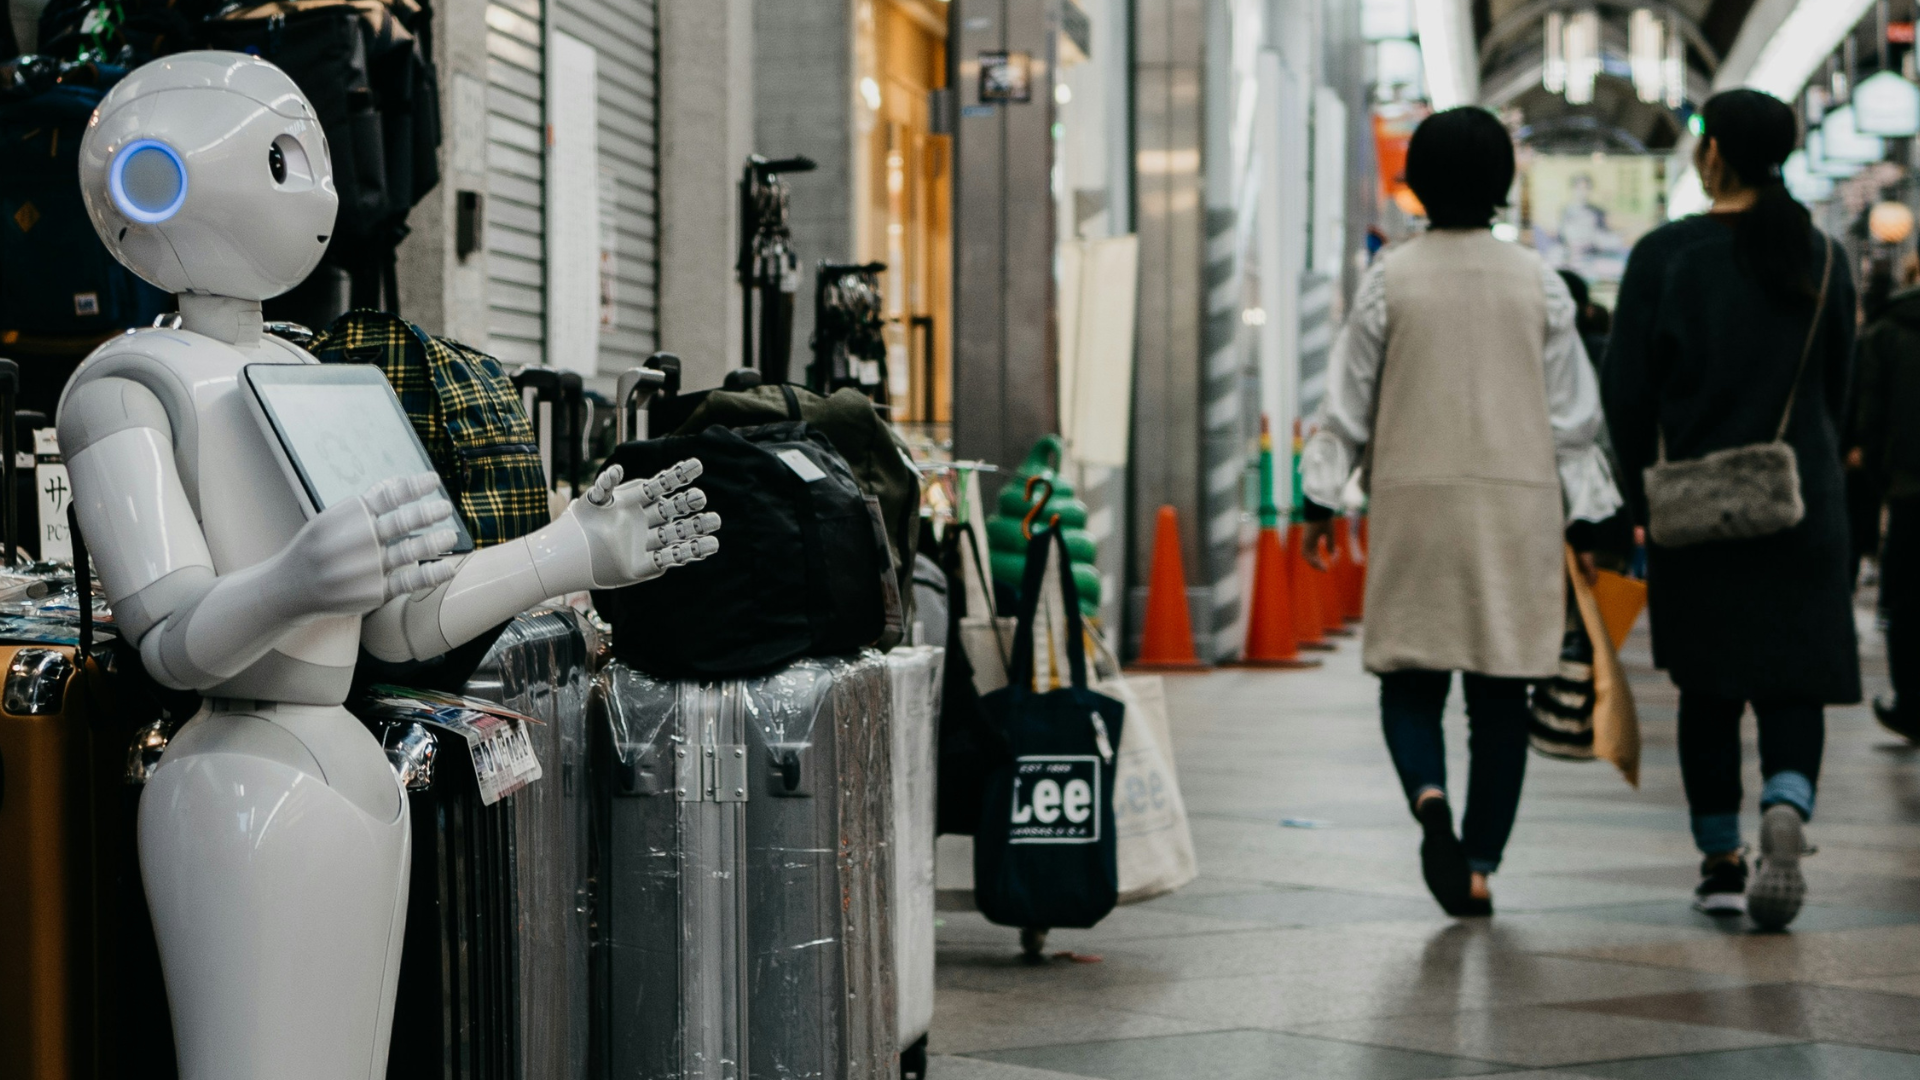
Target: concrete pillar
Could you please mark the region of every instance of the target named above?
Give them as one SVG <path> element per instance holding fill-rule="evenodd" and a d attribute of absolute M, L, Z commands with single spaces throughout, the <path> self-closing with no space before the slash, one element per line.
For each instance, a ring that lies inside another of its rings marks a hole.
<path fill-rule="evenodd" d="M 442 142 L 439 152 L 441 183 L 409 213 L 410 232 L 398 248 L 398 279 L 401 315 L 434 334 L 451 337 L 483 349 L 487 347 L 486 258 L 484 243 L 462 257 L 457 237 L 462 192 L 474 211 L 483 216 L 486 187 L 486 0 L 441 0 L 436 9 L 433 39 L 441 92 Z"/>
<path fill-rule="evenodd" d="M 740 365 L 740 295 L 733 271 L 737 245 L 737 179 L 746 155 L 754 149 L 754 17 L 752 0 L 668 0 L 660 6 L 659 44 L 660 116 L 660 348 L 682 356 L 687 389 L 716 387 L 727 372 Z"/>
<path fill-rule="evenodd" d="M 1051 190 L 1053 95 L 1051 75 L 1057 29 L 1051 0 L 953 0 L 950 84 L 957 89 L 954 218 L 954 443 L 956 455 L 1015 466 L 1038 438 L 1058 429 L 1053 262 L 1055 233 Z M 981 101 L 981 56 L 994 53 L 1025 54 L 1029 66 L 1030 98 L 1022 103 Z"/>
<path fill-rule="evenodd" d="M 1173 505 L 1181 519 L 1183 560 L 1191 582 L 1205 562 L 1201 411 L 1204 240 L 1206 235 L 1202 186 L 1203 80 L 1207 4 L 1202 0 L 1136 0 L 1134 34 L 1134 83 L 1135 221 L 1140 245 L 1133 428 L 1129 637 L 1138 636 L 1151 563 L 1158 508 Z M 1210 625 L 1210 619 L 1195 619 L 1196 629 Z"/>
<path fill-rule="evenodd" d="M 852 262 L 855 255 L 854 183 L 856 124 L 854 113 L 854 6 L 859 0 L 784 0 L 757 4 L 754 13 L 755 54 L 754 125 L 756 150 L 773 159 L 803 154 L 819 164 L 815 172 L 786 176 L 790 190 L 793 246 L 799 255 L 801 272 L 792 337 L 791 374 L 797 382 L 810 358 L 807 343 L 812 332 L 815 267 L 821 261 Z"/>

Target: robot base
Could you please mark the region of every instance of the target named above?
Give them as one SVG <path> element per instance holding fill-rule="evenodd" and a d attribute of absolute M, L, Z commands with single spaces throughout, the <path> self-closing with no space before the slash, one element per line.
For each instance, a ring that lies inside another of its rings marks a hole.
<path fill-rule="evenodd" d="M 140 862 L 155 924 L 174 1025 L 182 1080 L 380 1080 L 385 1073 L 405 913 L 409 854 L 407 802 L 378 743 L 343 707 L 214 701 L 178 733 L 142 794 L 139 816 Z"/>

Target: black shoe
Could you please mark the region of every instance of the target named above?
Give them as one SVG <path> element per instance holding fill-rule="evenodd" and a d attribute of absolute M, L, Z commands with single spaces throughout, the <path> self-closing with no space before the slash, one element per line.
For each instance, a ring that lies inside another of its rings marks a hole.
<path fill-rule="evenodd" d="M 1913 743 L 1920 744 L 1920 724 L 1898 707 L 1898 701 L 1891 705 L 1876 697 L 1873 703 L 1873 711 L 1880 724 L 1889 731 Z"/>
<path fill-rule="evenodd" d="M 1491 914 L 1491 901 L 1473 899 L 1470 894 L 1471 874 L 1462 846 L 1454 832 L 1450 806 L 1443 796 L 1426 799 L 1416 812 L 1424 833 L 1421 849 L 1423 876 L 1430 891 L 1443 910 L 1456 917 Z"/>
<path fill-rule="evenodd" d="M 1747 900 L 1748 866 L 1743 856 L 1733 859 L 1706 859 L 1701 866 L 1701 881 L 1695 891 L 1694 910 L 1715 916 L 1737 916 L 1747 912 Z"/>

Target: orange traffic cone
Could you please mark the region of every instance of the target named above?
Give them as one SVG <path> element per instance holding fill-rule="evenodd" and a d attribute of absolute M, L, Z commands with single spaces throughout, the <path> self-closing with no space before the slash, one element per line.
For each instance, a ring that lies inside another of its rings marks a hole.
<path fill-rule="evenodd" d="M 1196 656 L 1178 534 L 1177 515 L 1173 506 L 1159 508 L 1141 653 L 1132 666 L 1146 670 L 1203 670 L 1208 666 Z"/>
<path fill-rule="evenodd" d="M 1276 527 L 1261 528 L 1258 538 L 1247 637 L 1242 663 L 1247 666 L 1289 668 L 1315 667 L 1320 662 L 1300 658 L 1286 556 Z"/>
<path fill-rule="evenodd" d="M 1325 640 L 1325 624 L 1321 612 L 1321 593 L 1317 579 L 1320 575 L 1307 564 L 1304 555 L 1303 525 L 1296 523 L 1288 527 L 1288 568 L 1290 581 L 1294 586 L 1292 595 L 1296 632 L 1300 648 L 1312 650 L 1329 650 L 1335 646 Z"/>

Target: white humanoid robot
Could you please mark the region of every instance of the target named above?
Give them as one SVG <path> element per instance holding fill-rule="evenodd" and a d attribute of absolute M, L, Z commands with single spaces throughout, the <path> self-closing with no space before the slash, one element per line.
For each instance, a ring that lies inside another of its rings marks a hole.
<path fill-rule="evenodd" d="M 359 646 L 393 660 L 433 657 L 551 596 L 643 580 L 717 550 L 717 520 L 696 488 L 670 494 L 699 474 L 696 461 L 626 484 L 612 470 L 546 529 L 463 557 L 428 561 L 451 546 L 450 507 L 432 474 L 390 480 L 308 517 L 244 396 L 244 365 L 316 363 L 302 349 L 262 333 L 260 302 L 299 283 L 321 258 L 337 212 L 327 147 L 309 102 L 277 67 L 236 53 L 176 54 L 134 71 L 101 102 L 81 146 L 81 179 L 90 216 L 111 252 L 145 279 L 179 295 L 180 326 L 136 331 L 103 345 L 76 371 L 63 396 L 57 423 L 81 524 L 122 632 L 162 684 L 201 691 L 207 704 L 174 738 L 140 800 L 139 842 L 184 1080 L 375 1080 L 384 1076 L 406 903 L 409 823 L 403 791 L 378 743 L 343 707 Z"/>

